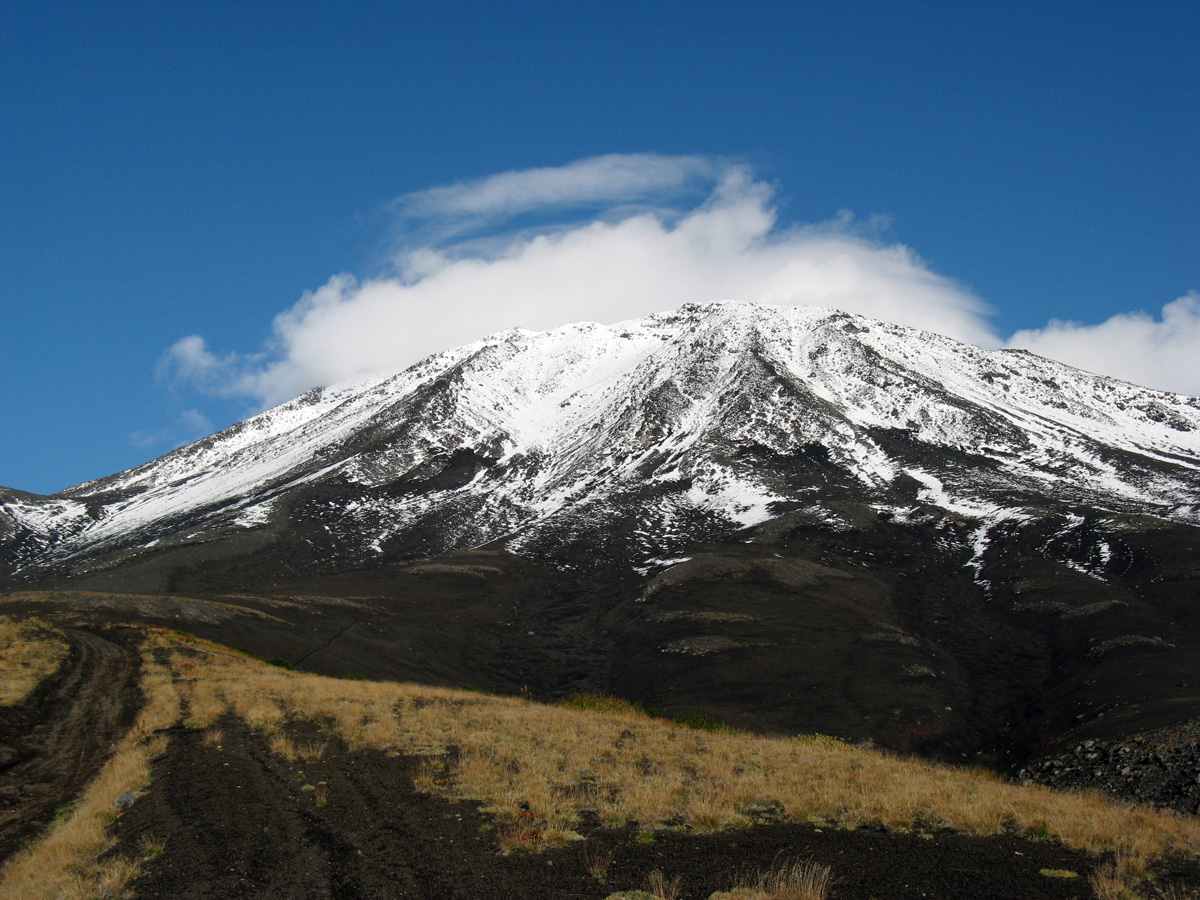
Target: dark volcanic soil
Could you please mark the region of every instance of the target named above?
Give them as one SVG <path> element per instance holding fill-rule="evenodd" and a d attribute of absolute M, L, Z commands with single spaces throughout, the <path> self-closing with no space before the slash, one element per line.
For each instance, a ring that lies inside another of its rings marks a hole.
<path fill-rule="evenodd" d="M 137 689 L 138 657 L 127 638 L 114 631 L 102 632 L 63 627 L 71 649 L 67 661 L 20 706 L 0 709 L 0 860 L 6 859 L 30 837 L 40 832 L 59 807 L 71 801 L 79 791 L 100 769 L 123 733 L 131 725 L 141 699 Z"/>
<path fill-rule="evenodd" d="M 494 821 L 471 803 L 455 803 L 414 792 L 411 782 L 419 760 L 371 751 L 351 752 L 333 735 L 319 735 L 329 746 L 320 762 L 287 763 L 238 720 L 224 718 L 220 746 L 205 741 L 204 732 L 175 728 L 168 752 L 156 764 L 151 788 L 115 825 L 122 847 L 134 853 L 145 837 L 165 842 L 165 853 L 148 862 L 134 887 L 140 900 L 228 900 L 232 898 L 335 898 L 339 900 L 579 898 L 603 898 L 616 890 L 643 888 L 652 869 L 680 879 L 682 900 L 729 888 L 736 877 L 784 858 L 812 858 L 833 868 L 836 899 L 977 898 L 1024 900 L 1091 897 L 1087 876 L 1097 861 L 1054 845 L 1017 839 L 838 831 L 805 825 L 767 825 L 710 835 L 658 832 L 652 842 L 641 842 L 634 827 L 618 831 L 581 827 L 588 840 L 538 854 L 499 852 Z M 612 854 L 604 884 L 587 872 L 585 853 Z M 1075 871 L 1075 879 L 1046 876 L 1042 869 Z M 327 790 L 327 804 L 318 806 L 317 793 Z"/>
<path fill-rule="evenodd" d="M 584 542 L 564 563 L 513 554 L 498 545 L 351 571 L 322 571 L 309 548 L 273 543 L 234 557 L 187 562 L 171 552 L 65 579 L 54 593 L 0 595 L 0 607 L 86 614 L 95 622 L 148 622 L 185 631 L 313 672 L 480 688 L 550 700 L 577 692 L 613 693 L 674 716 L 698 712 L 752 731 L 771 734 L 821 733 L 942 760 L 983 764 L 1010 775 L 1059 756 L 1086 741 L 1116 741 L 1200 717 L 1200 562 L 1200 528 L 1136 516 L 1032 507 L 1025 525 L 993 528 L 986 552 L 973 562 L 972 523 L 928 506 L 905 522 L 851 498 L 850 487 L 822 487 L 820 515 L 798 508 L 735 535 L 686 547 L 687 562 L 635 571 L 626 560 L 598 570 L 605 554 Z"/>

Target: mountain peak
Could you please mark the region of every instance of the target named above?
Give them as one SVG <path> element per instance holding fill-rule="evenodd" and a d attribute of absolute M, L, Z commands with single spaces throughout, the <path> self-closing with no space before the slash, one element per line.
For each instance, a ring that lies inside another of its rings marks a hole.
<path fill-rule="evenodd" d="M 1031 502 L 1088 503 L 1100 509 L 1196 521 L 1200 457 L 1200 401 L 1103 378 L 1019 351 L 987 351 L 951 339 L 830 309 L 723 302 L 699 303 L 616 325 L 574 324 L 543 332 L 512 330 L 428 358 L 401 372 L 321 388 L 140 467 L 45 498 L 9 492 L 0 505 L 9 574 L 76 566 L 89 559 L 149 552 L 163 543 L 224 539 L 239 534 L 275 535 L 300 523 L 320 523 L 323 563 L 349 566 L 504 541 L 514 551 L 552 555 L 607 528 L 606 546 L 627 565 L 672 554 L 691 541 L 754 525 L 789 509 L 848 496 L 900 514 L 922 504 L 948 509 L 986 529 Z"/>

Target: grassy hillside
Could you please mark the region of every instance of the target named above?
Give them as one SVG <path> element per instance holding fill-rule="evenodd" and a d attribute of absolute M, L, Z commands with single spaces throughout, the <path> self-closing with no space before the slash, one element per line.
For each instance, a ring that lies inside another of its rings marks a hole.
<path fill-rule="evenodd" d="M 328 678 L 291 671 L 182 633 L 143 628 L 142 687 L 147 698 L 140 718 L 96 782 L 38 843 L 10 859 L 0 876 L 0 897 L 118 897 L 146 860 L 173 850 L 151 840 L 114 852 L 106 828 L 118 814 L 113 802 L 123 793 L 145 791 L 154 757 L 188 733 L 200 735 L 202 744 L 219 749 L 231 724 L 241 719 L 283 764 L 317 765 L 333 741 L 351 752 L 364 749 L 423 759 L 412 782 L 418 791 L 453 799 L 478 801 L 490 819 L 500 852 L 526 854 L 581 841 L 581 822 L 634 830 L 648 842 L 660 833 L 711 833 L 763 823 L 804 823 L 817 829 L 867 829 L 895 834 L 953 832 L 981 835 L 1019 835 L 1033 841 L 1055 842 L 1109 861 L 1095 867 L 1091 885 L 1101 899 L 1137 896 L 1162 860 L 1194 860 L 1200 852 L 1200 819 L 1112 802 L 1097 794 L 1062 794 L 1040 787 L 1009 784 L 986 770 L 959 769 L 856 747 L 817 734 L 778 739 L 657 720 L 630 704 L 592 699 L 552 707 L 509 697 L 407 684 Z M 737 897 L 786 896 L 789 866 L 746 880 Z M 325 783 L 312 786 L 312 802 L 322 806 L 336 802 Z M 54 649 L 56 637 L 44 628 L 25 643 Z M 582 856 L 603 870 L 606 857 L 600 851 Z M 653 889 L 665 897 L 672 889 L 662 878 Z M 21 666 L 10 657 L 0 657 L 0 665 Z"/>

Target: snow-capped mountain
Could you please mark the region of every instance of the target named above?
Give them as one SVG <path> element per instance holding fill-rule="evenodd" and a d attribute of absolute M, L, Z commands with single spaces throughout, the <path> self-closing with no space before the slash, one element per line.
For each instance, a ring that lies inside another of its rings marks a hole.
<path fill-rule="evenodd" d="M 142 466 L 46 497 L 0 492 L 1 570 L 11 576 L 90 569 L 166 548 L 297 531 L 312 548 L 311 564 L 327 569 L 422 557 L 498 542 L 512 552 L 552 558 L 583 542 L 595 557 L 633 567 L 651 567 L 697 540 L 720 537 L 791 510 L 810 508 L 833 521 L 830 501 L 852 497 L 902 521 L 936 506 L 968 523 L 974 559 L 984 553 L 990 530 L 1049 502 L 1200 522 L 1200 401 L 1097 376 L 1020 351 L 985 351 L 937 335 L 819 308 L 765 306 L 730 302 L 698 305 L 611 326 L 576 324 L 541 333 L 513 330 L 431 357 L 404 371 L 317 390 Z"/>
<path fill-rule="evenodd" d="M 320 671 L 484 686 L 551 697 L 579 690 L 617 693 L 671 712 L 700 711 L 743 726 L 789 733 L 816 731 L 959 759 L 966 754 L 1014 771 L 1037 755 L 1200 716 L 1200 410 L 1200 401 L 1099 377 L 1023 352 L 985 351 L 938 336 L 828 310 L 721 303 L 695 306 L 612 326 L 577 324 L 542 333 L 512 331 L 430 357 L 405 371 L 320 389 L 143 466 L 46 497 L 0 490 L 0 586 L 9 602 L 178 627 Z M 1200 788 L 1184 785 L 1180 809 L 1200 805 Z"/>

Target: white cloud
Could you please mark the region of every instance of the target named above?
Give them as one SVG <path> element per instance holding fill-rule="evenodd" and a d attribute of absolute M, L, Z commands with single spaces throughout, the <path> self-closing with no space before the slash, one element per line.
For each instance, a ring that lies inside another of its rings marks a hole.
<path fill-rule="evenodd" d="M 485 245 L 409 246 L 396 261 L 400 276 L 360 281 L 348 274 L 337 275 L 276 318 L 271 351 L 263 357 L 239 360 L 214 354 L 199 336 L 184 338 L 167 351 L 166 366 L 178 375 L 217 392 L 246 394 L 269 406 L 311 388 L 367 373 L 399 369 L 431 353 L 516 326 L 539 330 L 574 321 L 620 321 L 694 302 L 729 299 L 830 306 L 946 333 L 975 343 L 998 344 L 983 318 L 983 303 L 955 283 L 930 271 L 908 247 L 882 245 L 857 234 L 845 217 L 821 227 L 778 229 L 770 188 L 741 166 L 713 172 L 707 197 L 698 205 L 669 214 L 643 209 L 612 220 L 602 217 L 547 233 L 517 233 Z M 461 188 L 462 194 L 425 193 L 427 209 L 480 210 L 493 214 L 583 198 L 633 200 L 639 191 L 684 185 L 704 171 L 691 157 L 640 168 L 621 161 L 644 159 L 607 157 L 558 169 L 509 174 Z"/>
<path fill-rule="evenodd" d="M 448 221 L 484 222 L 544 209 L 639 202 L 656 196 L 674 194 L 696 183 L 711 182 L 715 170 L 713 161 L 697 156 L 665 156 L 654 154 L 611 154 L 577 161 L 564 166 L 505 172 L 484 178 L 430 189 L 400 197 L 392 206 L 405 217 L 433 219 L 444 225 Z"/>
<path fill-rule="evenodd" d="M 266 407 L 317 386 L 366 374 L 399 370 L 425 356 L 514 326 L 541 330 L 576 321 L 614 322 L 674 308 L 684 303 L 736 299 L 766 303 L 827 306 L 929 330 L 990 348 L 1004 344 L 988 323 L 986 304 L 959 284 L 930 270 L 910 248 L 869 238 L 874 224 L 858 230 L 849 216 L 809 227 L 778 227 L 772 189 L 745 168 L 693 157 L 602 156 L 558 168 L 517 172 L 411 195 L 398 201 L 404 221 L 429 220 L 409 227 L 395 261 L 397 275 L 362 280 L 340 273 L 275 318 L 272 341 L 251 357 L 214 353 L 198 335 L 181 339 L 164 356 L 165 369 L 211 393 L 245 396 Z M 1162 323 L 1140 315 L 1121 317 L 1099 326 L 1052 323 L 1046 329 L 1018 333 L 1012 343 L 1087 368 L 1157 386 L 1164 386 L 1163 361 L 1177 353 L 1180 372 L 1191 371 L 1185 348 L 1196 344 L 1197 299 L 1192 295 L 1166 307 Z M 591 202 L 600 206 L 587 221 L 466 239 L 461 235 L 483 222 L 500 223 L 508 216 L 555 212 Z M 1200 392 L 1200 378 L 1179 376 L 1178 389 Z M 1119 346 L 1132 330 L 1143 337 L 1144 350 L 1134 342 Z"/>
<path fill-rule="evenodd" d="M 190 335 L 176 341 L 163 355 L 159 363 L 159 377 L 172 380 L 192 383 L 207 390 L 226 385 L 231 371 L 242 363 L 234 353 L 219 358 L 209 350 L 206 342 L 200 335 Z"/>
<path fill-rule="evenodd" d="M 1043 328 L 1017 331 L 1007 342 L 1007 346 L 1024 349 L 1087 370 L 1162 389 L 1200 396 L 1200 295 L 1192 292 L 1165 305 L 1158 320 L 1143 311 L 1118 314 L 1099 324 L 1091 325 L 1053 320 Z"/>

